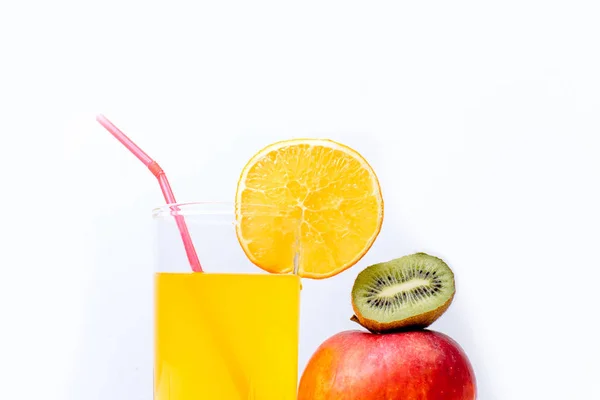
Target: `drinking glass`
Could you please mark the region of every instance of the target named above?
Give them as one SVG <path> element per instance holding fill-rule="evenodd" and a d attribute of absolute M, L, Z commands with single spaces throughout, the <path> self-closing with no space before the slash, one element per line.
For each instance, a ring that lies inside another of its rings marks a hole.
<path fill-rule="evenodd" d="M 270 274 L 253 265 L 243 252 L 235 232 L 234 203 L 187 203 L 166 205 L 153 210 L 156 232 L 156 263 L 154 279 L 154 400 L 290 400 L 297 399 L 299 312 L 301 283 L 299 276 L 292 274 Z M 184 218 L 204 272 L 192 272 L 175 219 L 176 214 Z"/>

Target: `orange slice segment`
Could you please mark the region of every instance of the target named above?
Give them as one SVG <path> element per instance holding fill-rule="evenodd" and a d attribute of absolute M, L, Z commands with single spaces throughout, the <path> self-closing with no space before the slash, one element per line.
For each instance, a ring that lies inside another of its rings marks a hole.
<path fill-rule="evenodd" d="M 345 145 L 326 139 L 294 139 L 274 143 L 259 151 L 244 167 L 238 183 L 236 197 L 236 230 L 239 242 L 249 259 L 260 268 L 273 273 L 286 273 L 295 272 L 302 277 L 320 279 L 336 275 L 357 263 L 371 247 L 380 231 L 383 219 L 383 201 L 380 186 L 375 173 L 366 160 L 356 151 Z"/>

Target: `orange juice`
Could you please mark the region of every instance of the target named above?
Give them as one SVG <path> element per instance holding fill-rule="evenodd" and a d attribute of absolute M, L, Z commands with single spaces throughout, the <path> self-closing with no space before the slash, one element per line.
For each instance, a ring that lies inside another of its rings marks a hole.
<path fill-rule="evenodd" d="M 292 400 L 296 399 L 297 384 L 300 283 L 300 277 L 293 275 L 205 273 L 156 273 L 155 278 L 155 345 L 154 386 L 155 400 Z"/>

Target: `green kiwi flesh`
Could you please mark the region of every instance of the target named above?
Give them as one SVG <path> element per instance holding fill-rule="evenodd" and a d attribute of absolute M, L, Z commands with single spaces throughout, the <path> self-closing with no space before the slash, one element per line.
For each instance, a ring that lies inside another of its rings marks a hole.
<path fill-rule="evenodd" d="M 372 265 L 366 268 L 357 275 L 352 291 L 352 303 L 355 314 L 352 319 L 371 331 L 377 333 L 414 328 L 424 328 L 430 325 L 446 311 L 454 298 L 455 290 L 454 274 L 447 264 L 439 258 L 423 253 L 416 253 L 389 261 Z"/>

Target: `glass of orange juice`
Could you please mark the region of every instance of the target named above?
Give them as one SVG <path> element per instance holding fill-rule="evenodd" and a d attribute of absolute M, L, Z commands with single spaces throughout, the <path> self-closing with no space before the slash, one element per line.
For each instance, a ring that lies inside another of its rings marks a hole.
<path fill-rule="evenodd" d="M 239 244 L 235 230 L 234 203 L 186 203 L 156 208 L 153 212 L 156 229 L 156 268 L 154 281 L 154 400 L 236 400 L 240 399 L 281 400 L 296 399 L 298 372 L 298 344 L 300 295 L 301 285 L 300 278 L 294 274 L 270 274 L 258 268 L 249 261 Z M 183 245 L 175 220 L 176 214 L 184 217 L 204 272 L 192 272 Z"/>

